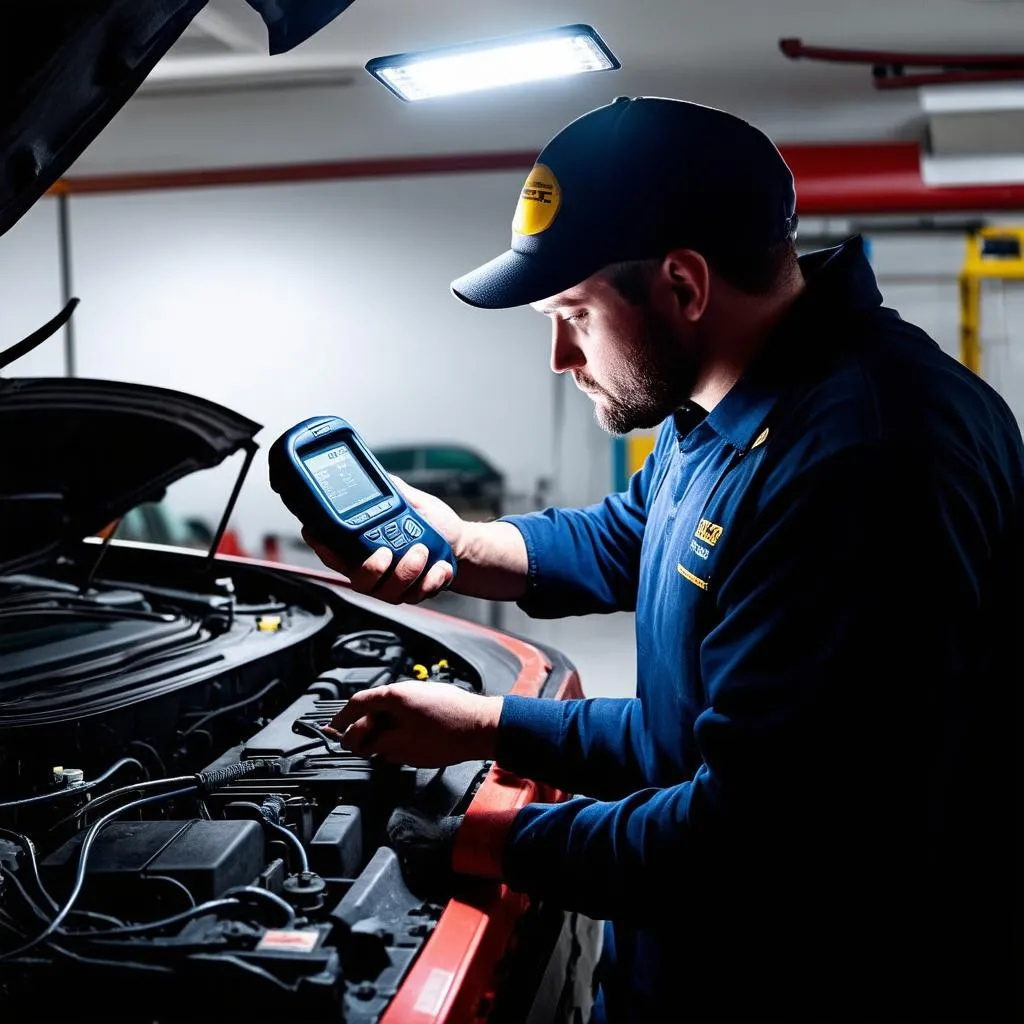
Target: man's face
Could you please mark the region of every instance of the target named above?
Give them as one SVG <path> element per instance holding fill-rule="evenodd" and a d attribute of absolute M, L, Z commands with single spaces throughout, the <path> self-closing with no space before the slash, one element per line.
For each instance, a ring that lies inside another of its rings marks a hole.
<path fill-rule="evenodd" d="M 601 272 L 554 297 L 534 304 L 532 308 L 549 316 L 552 322 L 551 369 L 557 373 L 571 372 L 577 385 L 595 402 L 595 416 L 600 426 L 610 433 L 624 434 L 634 429 L 654 427 L 689 398 L 698 372 L 696 329 L 657 303 L 652 296 L 655 289 L 648 285 L 645 301 L 635 304 L 623 296 Z"/>

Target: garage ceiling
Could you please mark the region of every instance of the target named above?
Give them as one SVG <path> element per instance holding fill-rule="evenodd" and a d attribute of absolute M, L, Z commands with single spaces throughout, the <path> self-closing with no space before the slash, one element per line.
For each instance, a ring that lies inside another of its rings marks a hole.
<path fill-rule="evenodd" d="M 360 66 L 373 56 L 399 49 L 411 49 L 577 21 L 589 21 L 605 34 L 628 61 L 647 68 L 675 68 L 681 62 L 711 70 L 741 60 L 749 70 L 774 76 L 786 65 L 776 60 L 775 42 L 781 36 L 803 36 L 807 41 L 836 46 L 993 52 L 1020 43 L 1024 5 L 1020 0 L 775 0 L 541 0 L 506 2 L 468 0 L 358 0 L 343 14 L 302 46 L 304 52 L 329 54 Z M 213 0 L 198 20 L 198 32 L 209 33 L 238 48 L 265 49 L 265 32 L 258 16 L 241 0 Z"/>
<path fill-rule="evenodd" d="M 566 120 L 621 93 L 671 95 L 725 107 L 760 124 L 781 142 L 922 139 L 927 123 L 915 90 L 874 90 L 869 67 L 788 60 L 778 49 L 779 38 L 798 37 L 808 44 L 897 50 L 996 53 L 1023 50 L 1024 0 L 519 0 L 501 3 L 472 0 L 358 0 L 331 24 L 289 55 L 266 57 L 266 32 L 258 15 L 242 0 L 214 0 L 162 62 L 148 91 L 145 87 L 83 157 L 78 173 L 166 168 L 539 148 Z M 370 57 L 570 23 L 593 23 L 623 63 L 622 71 L 421 105 L 403 105 L 361 70 Z M 257 68 L 273 69 L 275 87 L 259 89 L 218 88 L 205 95 L 201 71 L 241 64 L 249 75 Z M 310 68 L 328 77 L 309 78 Z"/>

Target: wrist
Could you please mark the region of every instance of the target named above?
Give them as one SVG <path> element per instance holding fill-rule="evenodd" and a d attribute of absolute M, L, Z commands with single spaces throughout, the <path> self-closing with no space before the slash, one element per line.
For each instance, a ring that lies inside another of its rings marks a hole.
<path fill-rule="evenodd" d="M 462 520 L 460 528 L 452 546 L 452 550 L 457 561 L 472 564 L 474 555 L 478 545 L 478 531 L 481 524 L 473 521 Z"/>
<path fill-rule="evenodd" d="M 497 751 L 500 722 L 504 698 L 499 696 L 484 695 L 478 699 L 477 718 L 475 732 L 478 742 L 477 756 L 481 759 L 490 760 L 495 759 Z"/>

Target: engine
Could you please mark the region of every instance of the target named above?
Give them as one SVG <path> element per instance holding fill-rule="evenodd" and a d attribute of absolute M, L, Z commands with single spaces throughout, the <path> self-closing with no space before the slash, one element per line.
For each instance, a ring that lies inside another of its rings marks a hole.
<path fill-rule="evenodd" d="M 438 920 L 451 892 L 412 890 L 387 842 L 387 821 L 397 806 L 439 817 L 464 810 L 489 766 L 482 761 L 428 771 L 353 756 L 323 730 L 354 692 L 405 678 L 482 690 L 478 672 L 436 642 L 334 600 L 327 589 L 245 570 L 200 589 L 170 569 L 155 587 L 150 569 L 125 560 L 118 578 L 95 584 L 87 596 L 58 575 L 0 580 L 0 638 L 9 653 L 0 666 L 0 1006 L 8 1020 L 58 1018 L 85 1012 L 105 1019 L 174 1022 L 230 1013 L 252 1020 L 378 1020 Z"/>

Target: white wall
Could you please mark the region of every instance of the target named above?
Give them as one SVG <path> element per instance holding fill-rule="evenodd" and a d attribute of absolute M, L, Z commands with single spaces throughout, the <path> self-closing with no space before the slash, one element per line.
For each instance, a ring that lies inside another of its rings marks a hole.
<path fill-rule="evenodd" d="M 548 323 L 530 310 L 480 311 L 462 304 L 449 293 L 450 280 L 507 247 L 519 173 L 503 173 L 87 197 L 70 201 L 75 291 L 83 299 L 76 315 L 78 375 L 143 382 L 187 391 L 223 403 L 262 423 L 261 448 L 233 520 L 250 548 L 268 531 L 293 530 L 295 522 L 266 484 L 265 450 L 282 430 L 306 416 L 328 412 L 348 417 L 372 444 L 453 440 L 476 445 L 506 472 L 511 491 L 530 492 L 538 476 L 553 474 L 553 381 L 548 365 Z M 564 458 L 559 499 L 567 502 L 588 501 L 604 493 L 610 480 L 609 442 L 592 421 L 591 403 L 573 388 L 565 395 L 566 435 L 574 438 L 575 459 Z M 183 511 L 215 519 L 235 472 L 224 468 L 175 485 L 174 504 Z"/>
<path fill-rule="evenodd" d="M 265 450 L 281 430 L 305 416 L 334 411 L 351 419 L 372 443 L 451 440 L 476 445 L 507 473 L 512 491 L 529 494 L 540 476 L 555 478 L 555 502 L 585 503 L 606 494 L 611 478 L 610 439 L 593 424 L 591 402 L 548 369 L 548 324 L 530 310 L 480 311 L 461 305 L 449 292 L 450 279 L 506 248 L 519 173 L 501 173 L 76 197 L 70 205 L 74 291 L 83 300 L 75 316 L 78 374 L 156 384 L 195 393 L 229 406 L 265 425 L 258 439 L 262 445 L 233 522 L 252 549 L 267 531 L 294 532 L 294 522 L 266 484 Z M 962 237 L 905 233 L 872 235 L 872 257 L 886 303 L 926 330 L 952 355 L 959 354 L 957 275 L 965 253 Z M 41 202 L 0 241 L 0 348 L 12 343 L 52 316 L 60 306 L 56 202 Z M 1024 419 L 1024 285 L 989 284 L 983 304 L 984 373 Z M 177 484 L 170 503 L 179 512 L 216 519 L 233 481 L 234 465 Z M 10 376 L 61 374 L 65 360 L 60 334 L 7 371 Z M 552 431 L 559 401 L 563 408 L 561 433 Z M 807 221 L 807 233 L 824 227 Z"/>
<path fill-rule="evenodd" d="M 1024 281 L 1017 280 L 1004 282 L 985 281 L 982 288 L 982 328 L 981 335 L 982 357 L 982 373 L 1007 400 L 1015 413 L 1018 422 L 1024 431 Z"/>
<path fill-rule="evenodd" d="M 10 230 L 0 238 L 0 350 L 5 349 L 31 333 L 58 313 L 61 307 L 56 201 L 45 200 L 38 203 Z M 20 377 L 62 375 L 65 364 L 63 330 L 0 373 Z"/>

